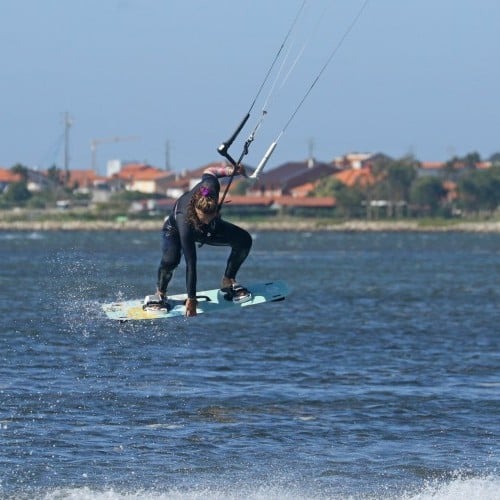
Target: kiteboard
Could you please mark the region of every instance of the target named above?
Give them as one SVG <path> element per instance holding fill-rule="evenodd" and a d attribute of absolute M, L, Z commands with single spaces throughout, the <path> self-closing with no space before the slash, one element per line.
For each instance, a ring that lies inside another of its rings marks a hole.
<path fill-rule="evenodd" d="M 289 293 L 289 289 L 287 283 L 283 281 L 268 281 L 266 282 L 254 283 L 246 286 L 252 295 L 251 299 L 242 303 L 234 303 L 219 289 L 197 292 L 197 314 L 235 310 L 269 302 L 283 301 Z M 173 318 L 185 315 L 185 308 L 186 294 L 179 294 L 168 296 L 168 303 L 172 307 L 168 310 L 164 309 L 155 310 L 143 308 L 143 300 L 138 299 L 112 302 L 101 306 L 109 319 L 122 321 L 135 320 L 151 320 Z"/>

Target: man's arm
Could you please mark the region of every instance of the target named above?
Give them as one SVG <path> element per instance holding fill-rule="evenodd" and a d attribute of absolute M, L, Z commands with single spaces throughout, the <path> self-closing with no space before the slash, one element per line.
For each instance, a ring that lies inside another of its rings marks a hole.
<path fill-rule="evenodd" d="M 232 165 L 225 163 L 220 163 L 220 164 L 208 167 L 204 170 L 203 174 L 207 174 L 212 175 L 218 178 L 232 176 L 234 171 L 235 175 L 239 174 L 244 175 L 245 171 L 244 167 L 242 165 L 238 165 L 236 169 Z"/>

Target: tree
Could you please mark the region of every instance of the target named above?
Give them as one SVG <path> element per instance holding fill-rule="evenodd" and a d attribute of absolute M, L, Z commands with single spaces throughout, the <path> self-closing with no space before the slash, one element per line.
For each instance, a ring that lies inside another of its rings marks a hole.
<path fill-rule="evenodd" d="M 418 206 L 419 212 L 427 211 L 432 215 L 436 214 L 446 193 L 441 180 L 435 177 L 422 177 L 417 179 L 411 184 L 410 195 L 410 199 L 411 203 Z"/>
<path fill-rule="evenodd" d="M 389 202 L 389 207 L 395 208 L 395 215 L 399 218 L 402 214 L 402 207 L 408 203 L 410 188 L 417 175 L 418 161 L 412 156 L 408 156 L 395 160 L 387 158 L 375 163 L 373 170 L 374 176 L 380 180 L 377 184 L 374 190 L 374 195 Z"/>
<path fill-rule="evenodd" d="M 349 187 L 341 183 L 335 194 L 336 206 L 340 214 L 348 218 L 360 216 L 362 210 L 363 194 L 357 187 Z"/>
<path fill-rule="evenodd" d="M 313 192 L 313 196 L 333 196 L 335 199 L 335 205 L 339 213 L 347 217 L 352 217 L 359 216 L 362 207 L 363 195 L 358 186 L 350 187 L 346 185 L 334 176 L 328 176 L 320 181 L 318 185 Z"/>
<path fill-rule="evenodd" d="M 492 154 L 489 159 L 494 167 L 500 165 L 500 152 L 499 152 Z"/>
<path fill-rule="evenodd" d="M 446 162 L 443 171 L 443 175 L 446 180 L 450 180 L 456 182 L 460 175 L 463 175 L 465 171 L 476 169 L 477 164 L 481 162 L 481 155 L 477 152 L 471 152 L 462 157 L 455 156 Z"/>
<path fill-rule="evenodd" d="M 463 206 L 466 210 L 478 212 L 482 210 L 486 210 L 491 212 L 497 209 L 500 204 L 500 167 L 496 166 L 486 170 L 477 170 L 470 172 L 459 180 L 458 186 L 460 195 L 460 200 Z"/>
<path fill-rule="evenodd" d="M 55 186 L 59 186 L 63 185 L 63 175 L 64 175 L 61 169 L 59 169 L 56 165 L 52 165 L 47 171 L 47 178 L 52 181 Z"/>
<path fill-rule="evenodd" d="M 4 193 L 3 196 L 6 201 L 14 203 L 19 203 L 23 204 L 31 197 L 31 193 L 27 188 L 26 181 L 18 181 L 10 184 L 7 189 Z"/>
<path fill-rule="evenodd" d="M 477 164 L 481 162 L 481 157 L 479 153 L 477 152 L 472 152 L 467 154 L 462 158 L 462 162 L 463 162 L 465 167 L 474 168 L 475 168 Z"/>
<path fill-rule="evenodd" d="M 317 197 L 330 196 L 336 196 L 336 193 L 345 186 L 343 183 L 334 176 L 327 176 L 320 180 L 318 184 L 313 191 L 312 195 Z"/>
<path fill-rule="evenodd" d="M 25 183 L 27 183 L 28 179 L 28 168 L 19 163 L 12 166 L 10 170 L 15 174 L 17 174 L 21 177 L 21 181 Z"/>

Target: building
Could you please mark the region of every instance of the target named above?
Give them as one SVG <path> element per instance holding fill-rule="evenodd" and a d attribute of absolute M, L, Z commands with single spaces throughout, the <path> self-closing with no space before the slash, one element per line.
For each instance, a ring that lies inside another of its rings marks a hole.
<path fill-rule="evenodd" d="M 111 178 L 116 183 L 118 182 L 125 190 L 132 191 L 137 191 L 149 194 L 160 194 L 165 195 L 170 181 L 175 178 L 175 173 L 159 169 L 143 163 L 130 163 L 122 166 L 121 170 L 113 175 Z"/>
<path fill-rule="evenodd" d="M 10 184 L 21 181 L 21 175 L 13 173 L 11 169 L 0 168 L 0 193 L 4 193 Z"/>
<path fill-rule="evenodd" d="M 307 185 L 312 186 L 318 181 L 338 171 L 339 168 L 331 164 L 310 160 L 301 162 L 289 162 L 268 171 L 263 172 L 254 185 L 249 188 L 247 194 L 253 196 L 302 196 L 304 192 L 303 186 Z"/>

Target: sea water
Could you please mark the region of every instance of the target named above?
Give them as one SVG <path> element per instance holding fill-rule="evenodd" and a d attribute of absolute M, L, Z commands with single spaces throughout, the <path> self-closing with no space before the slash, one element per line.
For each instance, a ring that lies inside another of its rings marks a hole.
<path fill-rule="evenodd" d="M 252 252 L 239 275 L 241 282 L 287 279 L 293 291 L 287 300 L 232 312 L 170 321 L 113 322 L 105 318 L 99 304 L 121 298 L 136 298 L 154 292 L 160 245 L 159 232 L 0 232 L 0 498 L 100 499 L 500 499 L 500 234 L 428 233 L 256 232 Z M 217 287 L 228 255 L 227 249 L 204 246 L 199 251 L 199 288 Z M 184 292 L 185 268 L 182 262 L 172 282 L 171 293 Z"/>

